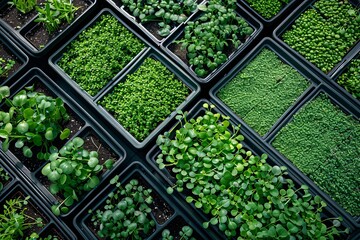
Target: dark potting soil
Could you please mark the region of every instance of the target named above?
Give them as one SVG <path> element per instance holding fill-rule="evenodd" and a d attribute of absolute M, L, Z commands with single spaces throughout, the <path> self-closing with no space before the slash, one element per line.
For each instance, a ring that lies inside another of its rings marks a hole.
<path fill-rule="evenodd" d="M 36 49 L 40 50 L 40 49 L 45 47 L 47 43 L 57 36 L 69 26 L 70 25 L 66 23 L 61 25 L 59 29 L 53 33 L 50 34 L 46 29 L 44 25 L 40 23 L 36 23 L 28 32 L 24 33 L 25 38 L 29 40 Z M 74 21 L 93 3 L 87 0 L 73 0 L 73 5 L 80 8 L 76 11 Z"/>
<path fill-rule="evenodd" d="M 186 226 L 190 226 L 182 217 L 178 216 L 168 224 L 164 229 L 164 230 L 167 229 L 170 231 L 171 236 L 175 237 L 172 239 L 177 240 L 183 239 L 181 238 L 183 237 L 179 235 L 179 233 L 185 225 Z M 193 232 L 192 237 L 194 237 L 196 239 L 201 239 L 201 237 L 193 228 Z M 162 231 L 158 233 L 153 239 L 160 240 L 162 239 Z"/>
<path fill-rule="evenodd" d="M 18 30 L 24 26 L 29 22 L 31 21 L 31 19 L 37 15 L 37 11 L 33 10 L 29 13 L 23 14 L 16 9 L 17 8 L 10 5 L 5 5 L 0 11 L 0 18 L 10 25 L 13 29 Z"/>
<path fill-rule="evenodd" d="M 53 225 L 50 226 L 43 231 L 40 235 L 41 238 L 45 238 L 49 236 L 55 237 L 59 240 L 61 240 L 65 239 L 58 229 Z"/>
<path fill-rule="evenodd" d="M 34 205 L 32 200 L 30 198 L 27 205 L 26 204 L 26 209 L 24 213 L 25 214 L 35 219 L 37 218 L 41 218 L 43 223 L 44 223 L 43 227 L 39 227 L 35 225 L 33 225 L 28 229 L 24 231 L 23 230 L 24 236 L 30 236 L 30 234 L 34 232 L 38 233 L 49 223 L 49 219 L 45 216 L 41 212 L 38 207 Z M 4 200 L 16 199 L 20 196 L 20 199 L 25 199 L 26 195 L 21 191 L 18 191 L 8 197 Z M 3 212 L 3 205 L 1 205 L 0 208 L 0 212 Z M 4 202 L 5 205 L 5 200 Z"/>
<path fill-rule="evenodd" d="M 15 61 L 15 65 L 7 72 L 6 76 L 0 77 L 0 83 L 1 83 L 5 80 L 10 76 L 13 74 L 20 68 L 21 64 L 18 58 L 13 54 L 11 52 L 5 45 L 0 42 L 0 58 L 2 58 L 6 60 L 13 60 Z"/>

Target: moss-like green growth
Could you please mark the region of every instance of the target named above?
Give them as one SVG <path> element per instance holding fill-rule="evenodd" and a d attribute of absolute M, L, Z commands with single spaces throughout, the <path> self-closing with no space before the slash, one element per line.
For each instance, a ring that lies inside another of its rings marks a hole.
<path fill-rule="evenodd" d="M 132 74 L 127 75 L 126 80 L 120 83 L 100 101 L 100 104 L 115 117 L 122 126 L 134 136 L 137 140 L 142 141 L 172 112 L 184 101 L 189 94 L 189 89 L 179 80 L 160 62 L 151 58 L 147 58 L 141 66 Z"/>
<path fill-rule="evenodd" d="M 283 7 L 286 4 L 282 3 L 285 1 L 277 0 L 245 0 L 251 7 L 263 17 L 266 19 L 270 19 L 280 12 L 280 11 Z"/>
<path fill-rule="evenodd" d="M 341 75 L 338 77 L 337 82 L 343 87 L 351 94 L 352 94 L 355 98 L 360 99 L 360 59 L 353 59 L 345 72 Z"/>
<path fill-rule="evenodd" d="M 94 96 L 144 48 L 144 44 L 133 34 L 127 29 L 113 16 L 108 14 L 103 14 L 95 24 L 84 31 L 70 44 L 60 60 L 58 64 L 74 81 L 78 83 L 80 87 L 92 96 Z"/>
<path fill-rule="evenodd" d="M 295 114 L 292 121 L 285 126 L 278 134 L 272 144 L 277 149 L 307 175 L 323 190 L 327 193 L 345 209 L 351 214 L 355 216 L 360 216 L 360 193 L 359 189 L 360 181 L 360 126 L 358 121 L 347 115 L 336 106 L 332 104 L 326 95 L 321 94 Z"/>
<path fill-rule="evenodd" d="M 340 62 L 345 55 L 360 38 L 360 19 L 359 10 L 351 5 L 348 1 L 330 0 L 319 0 L 314 3 L 314 8 L 311 7 L 302 14 L 294 23 L 289 30 L 284 33 L 282 37 L 285 43 L 298 52 L 309 61 L 326 73 L 335 67 L 336 64 Z"/>
<path fill-rule="evenodd" d="M 280 60 L 275 53 L 268 49 L 263 49 L 257 57 L 253 60 L 225 86 L 218 92 L 218 97 L 237 114 L 250 126 L 261 135 L 266 134 L 271 127 L 282 115 L 297 99 L 306 89 L 309 85 L 308 81 L 294 69 Z"/>

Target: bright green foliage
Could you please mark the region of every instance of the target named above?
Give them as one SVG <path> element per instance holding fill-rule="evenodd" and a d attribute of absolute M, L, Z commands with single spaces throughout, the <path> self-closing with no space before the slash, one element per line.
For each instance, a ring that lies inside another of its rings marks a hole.
<path fill-rule="evenodd" d="M 26 237 L 23 232 L 28 229 L 34 226 L 42 227 L 44 226 L 43 219 L 39 218 L 34 219 L 33 217 L 26 214 L 29 197 L 28 195 L 24 200 L 19 197 L 14 199 L 6 200 L 6 202 L 3 206 L 0 215 L 0 239 L 4 240 L 23 239 Z"/>
<path fill-rule="evenodd" d="M 132 74 L 127 75 L 126 80 L 120 83 L 100 101 L 100 104 L 115 117 L 121 125 L 135 137 L 139 141 L 143 140 L 172 112 L 184 101 L 189 94 L 189 90 L 184 83 L 179 80 L 160 62 L 151 58 L 147 58 L 139 68 Z"/>
<path fill-rule="evenodd" d="M 5 59 L 0 57 L 0 77 L 7 77 L 8 75 L 9 70 L 11 70 L 16 63 L 14 60 L 10 59 Z"/>
<path fill-rule="evenodd" d="M 360 38 L 360 12 L 352 6 L 348 1 L 328 0 L 318 0 L 314 5 L 318 10 L 310 8 L 303 13 L 295 22 L 290 29 L 283 34 L 284 42 L 294 49 L 324 72 L 327 73 L 339 63 L 345 55 Z"/>
<path fill-rule="evenodd" d="M 94 96 L 121 70 L 144 48 L 144 44 L 138 39 L 115 18 L 109 14 L 104 14 L 97 23 L 84 31 L 70 44 L 60 60 L 58 64 L 74 81 L 78 83 L 80 87 L 92 96 Z"/>
<path fill-rule="evenodd" d="M 35 22 L 40 22 L 44 24 L 48 32 L 51 33 L 55 32 L 62 24 L 66 22 L 69 24 L 73 21 L 75 17 L 75 12 L 79 9 L 72 4 L 72 0 L 48 0 L 44 3 L 44 7 L 40 7 L 36 6 L 36 10 L 38 11 L 38 16 L 35 20 Z"/>
<path fill-rule="evenodd" d="M 353 59 L 347 69 L 343 74 L 338 77 L 337 82 L 343 87 L 351 94 L 355 97 L 355 98 L 360 99 L 360 59 Z"/>
<path fill-rule="evenodd" d="M 280 11 L 284 6 L 284 4 L 282 0 L 244 0 L 249 3 L 249 5 L 263 17 L 266 19 L 270 19 L 280 12 Z"/>
<path fill-rule="evenodd" d="M 7 151 L 11 142 L 15 141 L 15 148 L 22 149 L 23 155 L 29 158 L 33 157 L 33 152 L 32 148 L 39 147 L 41 151 L 37 151 L 37 159 L 48 159 L 50 153 L 48 152 L 56 149 L 51 143 L 59 137 L 62 140 L 66 139 L 70 133 L 70 129 L 62 129 L 62 124 L 69 120 L 69 115 L 68 115 L 63 102 L 60 98 L 53 98 L 42 93 L 37 92 L 33 90 L 33 86 L 27 87 L 19 92 L 11 99 L 7 98 L 10 96 L 10 89 L 6 86 L 2 86 L 0 89 L 0 100 L 6 99 L 5 104 L 7 106 L 0 111 L 0 137 L 2 139 L 2 150 Z"/>
<path fill-rule="evenodd" d="M 9 4 L 16 7 L 17 10 L 24 14 L 25 14 L 33 10 L 35 7 L 37 3 L 37 0 L 12 0 L 7 3 Z"/>
<path fill-rule="evenodd" d="M 282 115 L 297 99 L 306 88 L 310 85 L 308 81 L 294 69 L 280 60 L 275 53 L 268 49 L 263 49 L 254 60 L 253 60 L 227 84 L 218 92 L 217 96 L 250 126 L 261 135 L 265 135 L 271 127 Z"/>
<path fill-rule="evenodd" d="M 152 232 L 155 226 L 155 221 L 151 219 L 150 214 L 152 210 L 149 206 L 153 203 L 153 199 L 151 195 L 152 189 L 148 189 L 141 185 L 137 179 L 133 179 L 123 186 L 118 181 L 118 176 L 115 176 L 110 183 L 116 185 L 116 189 L 112 192 L 111 192 L 106 200 L 105 206 L 100 209 L 96 210 L 91 219 L 99 237 L 109 239 L 144 239 L 144 237 Z M 93 213 L 91 209 L 89 213 Z"/>
<path fill-rule="evenodd" d="M 58 151 L 53 152 L 49 157 L 50 162 L 45 165 L 41 172 L 45 177 L 46 175 L 51 184 L 49 189 L 52 194 L 61 194 L 65 197 L 64 201 L 51 207 L 53 212 L 57 217 L 61 213 L 68 213 L 68 207 L 73 205 L 74 201 L 79 201 L 78 196 L 90 191 L 96 187 L 100 182 L 99 176 L 105 165 L 105 168 L 109 169 L 113 166 L 114 160 L 110 159 L 103 164 L 100 164 L 97 151 L 88 151 L 83 148 L 84 142 L 82 138 L 77 137 L 70 141 Z"/>
<path fill-rule="evenodd" d="M 187 226 L 183 226 L 178 235 L 179 235 L 180 238 L 178 239 L 183 240 L 195 240 L 195 239 L 193 236 L 192 238 L 193 230 L 191 227 Z M 172 236 L 170 230 L 166 229 L 165 228 L 162 232 L 161 236 L 162 236 L 161 240 L 174 240 L 174 236 Z"/>
<path fill-rule="evenodd" d="M 9 181 L 10 180 L 10 176 L 8 174 L 4 169 L 0 167 L 0 193 L 3 188 L 5 183 Z"/>
<path fill-rule="evenodd" d="M 177 180 L 175 185 L 167 189 L 169 194 L 175 189 L 181 193 L 185 189 L 190 193 L 185 200 L 211 216 L 209 221 L 202 224 L 206 229 L 210 224 L 217 225 L 227 238 L 241 237 L 237 239 L 293 239 L 297 238 L 308 239 L 333 239 L 333 235 L 338 235 L 339 219 L 321 219 L 321 213 L 326 204 L 318 196 L 312 197 L 306 185 L 296 189 L 292 180 L 286 179 L 286 167 L 270 166 L 266 161 L 268 155 L 256 156 L 250 151 L 245 150 L 241 143 L 245 138 L 239 134 L 239 127 L 232 126 L 229 121 L 229 117 L 223 116 L 218 113 L 213 113 L 210 109 L 214 107 L 204 103 L 206 112 L 195 119 L 186 120 L 186 113 L 178 117 L 183 119 L 180 129 L 174 129 L 158 137 L 157 142 L 161 150 L 156 160 L 160 169 L 171 168 Z"/>
<path fill-rule="evenodd" d="M 187 58 L 197 76 L 201 77 L 205 77 L 222 64 L 227 61 L 228 58 L 225 52 L 231 44 L 237 49 L 247 37 L 252 34 L 253 30 L 249 24 L 241 17 L 237 16 L 235 9 L 236 9 L 236 0 L 228 0 L 224 1 L 218 0 L 211 0 L 205 5 L 199 5 L 198 8 L 204 12 L 195 22 L 191 21 L 187 23 L 184 32 L 184 38 L 180 39 L 177 43 L 181 43 L 182 48 L 186 48 L 187 52 Z"/>
<path fill-rule="evenodd" d="M 121 0 L 121 1 L 128 11 L 142 23 L 153 21 L 158 22 L 159 29 L 158 34 L 163 37 L 169 35 L 172 28 L 179 24 L 184 22 L 197 8 L 197 0 L 161 0 L 163 1 L 148 0 L 144 2 L 143 0 Z"/>
<path fill-rule="evenodd" d="M 49 235 L 48 236 L 44 238 L 39 236 L 38 234 L 34 232 L 35 233 L 32 233 L 28 238 L 27 236 L 25 240 L 60 240 L 57 236 Z"/>
<path fill-rule="evenodd" d="M 358 121 L 347 115 L 331 103 L 326 96 L 322 94 L 302 108 L 293 118 L 279 133 L 272 144 L 277 149 L 315 182 L 318 186 L 332 197 L 337 202 L 352 215 L 356 216 L 360 216 L 360 193 L 359 189 L 360 179 L 360 126 Z"/>

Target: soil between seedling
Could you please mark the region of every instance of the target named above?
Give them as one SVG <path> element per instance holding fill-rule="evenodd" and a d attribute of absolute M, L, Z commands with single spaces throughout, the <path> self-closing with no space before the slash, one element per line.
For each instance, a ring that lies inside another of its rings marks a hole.
<path fill-rule="evenodd" d="M 36 10 L 32 10 L 32 11 L 26 14 L 23 14 L 16 9 L 16 7 L 13 7 L 9 5 L 5 5 L 0 11 L 0 18 L 10 25 L 13 29 L 17 30 L 21 28 L 28 23 L 31 19 L 37 15 L 37 11 Z"/>
<path fill-rule="evenodd" d="M 153 199 L 153 203 L 149 206 L 152 210 L 151 213 L 155 219 L 155 221 L 159 224 L 164 224 L 174 213 L 174 211 L 161 197 L 142 177 L 137 174 L 134 174 L 129 180 L 125 182 L 121 182 L 122 186 L 124 186 L 132 179 L 137 179 L 139 183 L 139 185 L 144 187 L 145 188 L 149 188 L 153 190 L 150 195 L 151 195 Z M 91 215 L 87 215 L 87 217 L 85 221 L 85 224 L 97 238 L 102 240 L 106 238 L 100 238 L 97 234 L 98 229 L 95 228 L 91 221 Z M 97 209 L 102 209 L 104 207 L 106 199 L 107 199 L 107 194 L 103 200 L 103 202 L 99 207 L 95 209 L 91 208 L 95 214 Z M 153 231 L 149 233 L 146 235 L 141 235 L 144 239 L 149 236 L 156 231 L 156 226 L 154 226 Z M 96 203 L 96 202 L 92 204 L 93 207 Z"/>
<path fill-rule="evenodd" d="M 27 32 L 23 34 L 25 38 L 29 40 L 35 48 L 39 50 L 42 48 L 44 48 L 47 43 L 57 36 L 69 26 L 69 24 L 62 24 L 58 30 L 51 34 L 47 32 L 47 31 L 43 24 L 37 23 Z M 73 5 L 80 8 L 76 11 L 74 21 L 92 4 L 92 2 L 85 0 L 73 0 Z"/>
<path fill-rule="evenodd" d="M 38 218 L 42 218 L 44 225 L 44 227 L 39 227 L 35 225 L 34 225 L 30 228 L 24 231 L 24 236 L 30 236 L 30 234 L 34 232 L 39 233 L 47 225 L 49 221 L 47 217 L 43 215 L 39 209 L 33 203 L 31 198 L 30 198 L 27 205 L 26 206 L 27 209 L 26 210 L 24 213 L 29 216 L 30 216 L 35 219 Z M 21 198 L 19 199 L 25 199 L 26 195 L 21 191 L 16 191 L 16 192 L 9 196 L 4 200 L 6 200 L 15 199 L 19 197 Z M 3 206 L 5 203 L 5 201 L 4 201 L 0 208 L 1 213 L 3 210 Z"/>
<path fill-rule="evenodd" d="M 15 61 L 15 65 L 8 71 L 7 76 L 8 77 L 0 77 L 0 82 L 2 82 L 7 79 L 7 78 L 13 74 L 20 68 L 21 64 L 18 58 L 13 54 L 12 54 L 10 50 L 6 48 L 6 46 L 0 42 L 0 58 L 2 58 L 6 60 L 13 60 Z"/>
<path fill-rule="evenodd" d="M 50 234 L 53 237 L 55 237 L 59 240 L 63 240 L 64 238 L 57 228 L 54 226 L 52 225 L 49 227 L 44 231 L 40 234 L 40 237 L 44 238 L 49 236 Z"/>

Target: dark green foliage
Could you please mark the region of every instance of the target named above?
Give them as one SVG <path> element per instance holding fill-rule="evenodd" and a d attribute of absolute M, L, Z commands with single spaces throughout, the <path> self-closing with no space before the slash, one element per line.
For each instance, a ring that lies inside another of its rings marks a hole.
<path fill-rule="evenodd" d="M 182 48 L 186 48 L 187 52 L 187 58 L 197 76 L 201 77 L 205 77 L 222 64 L 227 61 L 228 57 L 226 53 L 231 47 L 238 48 L 253 31 L 250 25 L 241 17 L 237 16 L 235 9 L 236 9 L 236 0 L 230 0 L 222 1 L 220 0 L 211 0 L 205 5 L 199 5 L 198 8 L 204 12 L 195 22 L 191 21 L 187 23 L 184 32 L 184 37 L 176 42 L 181 44 Z"/>
<path fill-rule="evenodd" d="M 249 5 L 263 17 L 266 19 L 270 19 L 280 12 L 281 9 L 283 8 L 284 4 L 282 0 L 244 0 L 249 3 Z"/>
<path fill-rule="evenodd" d="M 24 239 L 25 237 L 23 231 L 29 229 L 33 226 L 44 227 L 43 219 L 39 218 L 34 219 L 33 217 L 26 214 L 27 209 L 28 201 L 30 197 L 29 196 L 22 200 L 20 197 L 8 200 L 6 202 L 3 206 L 2 211 L 0 214 L 0 238 L 3 240 Z"/>
<path fill-rule="evenodd" d="M 10 176 L 8 174 L 4 169 L 0 167 L 0 193 L 3 188 L 5 183 L 6 183 L 10 180 Z"/>
<path fill-rule="evenodd" d="M 347 69 L 343 74 L 338 77 L 337 82 L 343 87 L 351 94 L 355 97 L 355 98 L 360 99 L 360 59 L 353 59 Z"/>
<path fill-rule="evenodd" d="M 117 121 L 139 141 L 143 140 L 172 112 L 184 101 L 189 94 L 189 89 L 179 80 L 160 62 L 151 58 L 147 58 L 139 68 L 134 73 L 127 75 L 126 80 L 120 83 L 99 102 L 102 106 L 114 116 Z"/>
<path fill-rule="evenodd" d="M 45 27 L 49 33 L 52 33 L 59 29 L 59 28 L 64 22 L 69 24 L 73 21 L 75 17 L 75 12 L 79 9 L 72 4 L 72 0 L 47 0 L 44 4 L 44 6 L 40 7 L 36 6 L 36 10 L 38 11 L 38 16 L 35 20 L 35 22 L 39 22 L 44 23 Z"/>
<path fill-rule="evenodd" d="M 348 1 L 330 0 L 319 0 L 314 4 L 315 8 L 310 8 L 303 13 L 295 22 L 288 31 L 285 32 L 282 37 L 285 43 L 286 43 L 319 68 L 326 73 L 330 71 L 336 64 L 340 62 L 345 55 L 360 38 L 360 12 L 352 6 Z"/>
<path fill-rule="evenodd" d="M 150 214 L 152 210 L 149 206 L 153 203 L 153 199 L 151 195 L 152 189 L 145 188 L 144 186 L 140 185 L 138 179 L 133 179 L 123 186 L 118 181 L 118 175 L 109 182 L 112 184 L 116 185 L 116 189 L 112 192 L 111 192 L 106 200 L 105 206 L 95 212 L 89 211 L 94 214 L 91 219 L 99 237 L 109 239 L 144 239 L 145 236 L 151 233 L 155 226 L 155 221 L 151 219 Z"/>
<path fill-rule="evenodd" d="M 33 148 L 38 146 L 37 155 L 37 159 L 48 159 L 50 152 L 56 149 L 51 143 L 59 137 L 62 141 L 70 135 L 70 130 L 61 128 L 63 124 L 70 119 L 63 102 L 60 98 L 53 98 L 42 93 L 34 91 L 33 87 L 27 87 L 19 92 L 11 99 L 9 99 L 10 91 L 6 85 L 0 88 L 0 100 L 5 99 L 6 110 L 4 107 L 0 113 L 0 138 L 2 138 L 2 150 L 7 151 L 11 142 L 15 142 L 15 147 L 22 150 L 24 156 L 30 158 L 33 156 Z"/>
<path fill-rule="evenodd" d="M 113 166 L 114 160 L 110 159 L 102 164 L 99 161 L 97 151 L 88 151 L 83 148 L 84 142 L 82 138 L 77 137 L 70 141 L 58 151 L 52 153 L 49 157 L 50 162 L 44 166 L 41 172 L 45 177 L 46 175 L 51 184 L 49 189 L 52 194 L 61 194 L 65 197 L 64 201 L 51 207 L 53 212 L 57 217 L 61 213 L 68 213 L 68 207 L 73 205 L 74 201 L 79 201 L 78 196 L 90 191 L 96 187 L 100 182 L 99 175 L 105 166 L 105 168 L 109 169 Z"/>
<path fill-rule="evenodd" d="M 121 0 L 121 1 L 128 11 L 142 23 L 157 21 L 159 26 L 158 34 L 163 37 L 169 35 L 172 28 L 181 23 L 185 22 L 188 17 L 197 9 L 197 5 L 196 0 L 164 0 L 160 1 L 154 0 L 148 0 L 145 2 L 142 0 Z"/>
<path fill-rule="evenodd" d="M 13 59 L 5 59 L 0 57 L 0 78 L 3 77 L 7 77 L 8 75 L 8 73 L 13 67 L 16 63 Z"/>
<path fill-rule="evenodd" d="M 16 7 L 17 10 L 24 14 L 25 14 L 33 10 L 35 7 L 37 3 L 37 0 L 10 0 L 12 1 L 8 1 L 8 5 L 9 4 Z"/>
<path fill-rule="evenodd" d="M 95 24 L 84 31 L 68 46 L 66 51 L 63 55 L 58 64 L 74 81 L 78 83 L 80 87 L 92 96 L 94 96 L 121 70 L 144 48 L 144 44 L 119 22 L 116 18 L 109 14 L 103 14 Z"/>
<path fill-rule="evenodd" d="M 237 237 L 248 239 L 293 239 L 297 238 L 308 239 L 334 239 L 334 236 L 339 234 L 340 219 L 321 219 L 321 213 L 326 204 L 318 196 L 312 197 L 306 185 L 296 189 L 292 180 L 286 179 L 286 167 L 270 166 L 266 161 L 267 157 L 265 153 L 260 157 L 256 156 L 250 151 L 245 150 L 241 143 L 245 138 L 239 134 L 239 127 L 232 126 L 229 121 L 229 117 L 223 116 L 210 110 L 215 107 L 205 104 L 206 113 L 194 119 L 186 120 L 186 112 L 177 119 L 183 118 L 180 129 L 174 129 L 158 137 L 157 143 L 161 151 L 156 160 L 160 169 L 171 168 L 177 180 L 175 185 L 168 188 L 168 193 L 172 193 L 174 188 L 181 193 L 185 189 L 192 193 L 186 197 L 186 201 L 193 204 L 211 216 L 210 221 L 202 223 L 206 229 L 210 224 L 215 225 L 230 239 Z"/>
<path fill-rule="evenodd" d="M 325 95 L 322 94 L 314 100 L 310 102 L 304 107 L 294 116 L 292 121 L 283 128 L 276 137 L 272 144 L 276 148 L 299 168 L 303 172 L 307 175 L 323 190 L 327 193 L 345 209 L 351 214 L 355 216 L 360 216 L 360 193 L 359 189 L 360 181 L 360 126 L 358 121 L 347 115 L 334 105 L 330 101 Z"/>
<path fill-rule="evenodd" d="M 282 115 L 298 98 L 310 84 L 306 79 L 290 66 L 282 62 L 275 53 L 268 49 L 264 49 L 254 59 L 225 86 L 218 92 L 217 96 L 250 126 L 261 135 L 264 135 Z"/>

